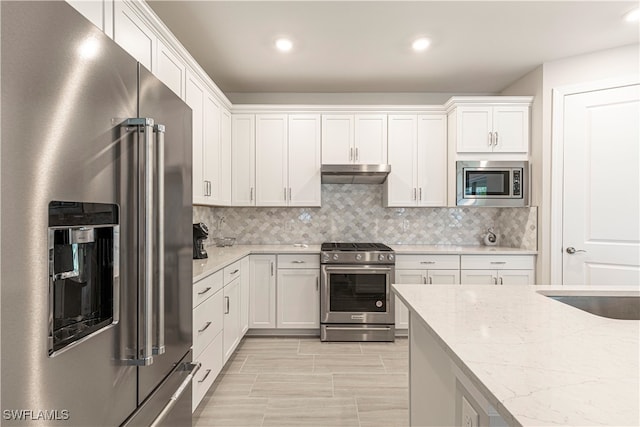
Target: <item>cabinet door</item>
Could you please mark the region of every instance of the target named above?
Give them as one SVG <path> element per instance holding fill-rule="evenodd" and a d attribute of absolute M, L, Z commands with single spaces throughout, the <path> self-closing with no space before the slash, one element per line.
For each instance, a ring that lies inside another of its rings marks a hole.
<path fill-rule="evenodd" d="M 239 277 L 223 288 L 224 296 L 224 319 L 223 336 L 224 362 L 226 362 L 236 348 L 241 338 L 240 322 L 241 318 L 241 281 Z"/>
<path fill-rule="evenodd" d="M 446 206 L 447 172 L 447 126 L 446 115 L 424 115 L 418 116 L 417 139 L 417 171 L 418 205 L 435 207 Z"/>
<path fill-rule="evenodd" d="M 492 132 L 492 107 L 487 106 L 483 107 L 478 106 L 472 107 L 461 106 L 457 108 L 456 112 L 457 116 L 457 152 L 492 152 L 492 138 L 490 133 Z"/>
<path fill-rule="evenodd" d="M 277 280 L 277 328 L 319 328 L 319 269 L 279 269 Z"/>
<path fill-rule="evenodd" d="M 287 173 L 287 114 L 266 114 L 264 115 L 256 115 L 256 206 L 286 206 L 288 198 Z"/>
<path fill-rule="evenodd" d="M 112 27 L 113 29 L 112 17 L 113 0 L 65 0 L 69 4 L 86 18 L 109 36 L 113 38 Z"/>
<path fill-rule="evenodd" d="M 493 150 L 495 152 L 522 153 L 528 153 L 529 137 L 529 107 L 515 107 L 501 106 L 493 108 L 493 129 L 496 134 L 496 139 Z"/>
<path fill-rule="evenodd" d="M 205 194 L 208 194 L 208 184 L 204 178 L 203 164 L 204 150 L 203 146 L 204 138 L 204 125 L 203 121 L 204 113 L 204 101 L 205 95 L 204 86 L 195 77 L 188 72 L 186 86 L 185 101 L 192 110 L 192 152 L 193 204 L 205 204 Z"/>
<path fill-rule="evenodd" d="M 340 164 L 353 163 L 355 154 L 354 151 L 354 115 L 322 115 L 322 164 Z"/>
<path fill-rule="evenodd" d="M 426 270 L 395 270 L 395 283 L 400 284 L 426 284 Z M 409 314 L 408 310 L 398 297 L 395 297 L 395 319 L 396 329 L 407 329 L 409 321 Z"/>
<path fill-rule="evenodd" d="M 231 206 L 231 200 L 232 170 L 231 164 L 232 160 L 231 132 L 231 114 L 226 108 L 222 107 L 221 112 L 221 121 L 220 125 L 221 129 L 220 140 L 221 147 L 220 154 L 219 200 L 220 204 L 226 206 Z"/>
<path fill-rule="evenodd" d="M 125 3 L 117 0 L 114 4 L 114 40 L 134 58 L 150 71 L 153 71 L 153 59 L 157 38 L 149 26 Z"/>
<path fill-rule="evenodd" d="M 185 96 L 186 66 L 180 57 L 162 43 L 159 39 L 157 42 L 157 52 L 155 56 L 154 74 L 168 87 L 183 100 Z"/>
<path fill-rule="evenodd" d="M 464 285 L 493 285 L 497 284 L 497 270 L 461 270 L 460 274 L 461 278 L 460 282 Z"/>
<path fill-rule="evenodd" d="M 354 145 L 355 149 L 354 158 L 355 163 L 362 164 L 387 164 L 387 114 L 380 114 L 378 115 L 355 115 L 355 126 Z"/>
<path fill-rule="evenodd" d="M 316 114 L 306 115 L 288 115 L 288 186 L 291 191 L 288 206 L 321 206 L 321 178 L 320 174 L 321 162 L 321 126 L 320 115 Z"/>
<path fill-rule="evenodd" d="M 233 206 L 255 206 L 255 115 L 249 114 L 233 114 L 232 119 L 232 176 L 231 185 L 232 190 L 231 201 Z"/>
<path fill-rule="evenodd" d="M 215 205 L 220 203 L 220 163 L 221 159 L 220 120 L 220 107 L 214 98 L 206 91 L 205 97 L 204 112 L 204 117 L 203 176 L 205 181 L 209 183 L 209 190 L 208 195 L 205 199 L 205 203 L 211 205 Z"/>
<path fill-rule="evenodd" d="M 391 171 L 385 184 L 386 198 L 385 205 L 389 207 L 415 206 L 417 197 L 416 178 L 418 174 L 416 168 L 420 161 L 416 162 L 417 153 L 416 148 L 418 134 L 417 127 L 417 116 L 413 115 L 389 115 L 388 134 L 389 147 L 388 158 L 391 167 Z"/>
<path fill-rule="evenodd" d="M 250 319 L 249 320 L 249 328 L 276 328 L 276 279 L 275 275 L 276 259 L 276 255 L 250 255 L 250 279 L 249 308 Z"/>
<path fill-rule="evenodd" d="M 535 284 L 534 274 L 534 270 L 498 270 L 498 284 L 505 285 L 531 285 Z"/>
<path fill-rule="evenodd" d="M 240 336 L 243 337 L 246 333 L 249 327 L 249 305 L 250 283 L 250 261 L 248 255 L 241 260 L 241 269 L 243 273 L 240 278 L 241 282 L 240 297 Z"/>
<path fill-rule="evenodd" d="M 427 273 L 427 284 L 460 284 L 460 270 L 429 270 Z"/>

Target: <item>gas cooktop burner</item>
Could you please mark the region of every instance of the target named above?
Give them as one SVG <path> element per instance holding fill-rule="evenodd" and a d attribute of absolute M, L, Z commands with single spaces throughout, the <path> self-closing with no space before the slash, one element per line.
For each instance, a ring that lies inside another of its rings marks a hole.
<path fill-rule="evenodd" d="M 321 244 L 321 251 L 369 251 L 390 252 L 393 250 L 389 247 L 380 243 L 349 243 L 331 242 Z"/>

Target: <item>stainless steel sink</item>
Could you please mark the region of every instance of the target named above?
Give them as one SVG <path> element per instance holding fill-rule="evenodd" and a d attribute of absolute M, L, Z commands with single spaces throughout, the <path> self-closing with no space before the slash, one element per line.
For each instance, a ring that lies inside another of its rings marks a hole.
<path fill-rule="evenodd" d="M 592 314 L 608 318 L 627 320 L 640 320 L 640 297 L 628 296 L 555 296 L 545 295 L 548 297 Z"/>

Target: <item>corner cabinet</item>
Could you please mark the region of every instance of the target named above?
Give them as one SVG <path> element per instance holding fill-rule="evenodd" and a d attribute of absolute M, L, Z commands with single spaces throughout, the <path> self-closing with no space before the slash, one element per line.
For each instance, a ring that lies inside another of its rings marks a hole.
<path fill-rule="evenodd" d="M 391 171 L 384 185 L 383 198 L 383 204 L 387 207 L 429 207 L 446 206 L 447 174 L 447 133 L 446 115 L 443 113 L 426 115 L 390 115 L 388 119 L 388 141 L 389 147 L 388 160 L 391 167 Z"/>
<path fill-rule="evenodd" d="M 322 116 L 322 164 L 387 164 L 387 114 L 328 114 Z"/>

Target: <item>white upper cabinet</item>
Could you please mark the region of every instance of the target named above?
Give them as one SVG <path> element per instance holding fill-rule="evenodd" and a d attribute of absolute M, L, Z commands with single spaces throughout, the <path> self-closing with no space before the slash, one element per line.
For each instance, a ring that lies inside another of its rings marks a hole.
<path fill-rule="evenodd" d="M 288 119 L 288 190 L 288 206 L 321 206 L 321 178 L 320 174 L 321 164 L 321 122 L 319 114 L 289 114 Z"/>
<path fill-rule="evenodd" d="M 132 56 L 150 71 L 154 71 L 153 66 L 153 60 L 156 50 L 157 37 L 150 26 L 126 3 L 122 1 L 116 1 L 114 4 L 114 32 L 113 36 L 114 40 Z"/>
<path fill-rule="evenodd" d="M 221 182 L 220 178 L 221 152 L 221 139 L 220 124 L 221 108 L 214 97 L 210 93 L 206 92 L 204 103 L 204 115 L 203 119 L 204 125 L 204 135 L 203 148 L 204 152 L 203 161 L 203 178 L 207 182 L 209 187 L 208 192 L 205 196 L 205 204 L 210 205 L 216 205 L 220 204 L 220 196 Z"/>
<path fill-rule="evenodd" d="M 204 106 L 205 92 L 203 84 L 194 76 L 188 73 L 186 84 L 185 101 L 192 110 L 192 150 L 193 204 L 202 204 L 207 203 L 205 199 L 209 192 L 210 183 L 205 180 L 203 166 L 204 168 Z"/>
<path fill-rule="evenodd" d="M 220 170 L 220 176 L 219 180 L 220 184 L 219 193 L 219 199 L 221 205 L 231 206 L 232 178 L 232 124 L 231 113 L 224 106 L 221 110 L 221 139 Z"/>
<path fill-rule="evenodd" d="M 186 65 L 182 59 L 170 49 L 159 39 L 157 42 L 157 53 L 155 57 L 154 74 L 175 93 L 182 99 L 185 99 L 186 81 Z"/>
<path fill-rule="evenodd" d="M 233 206 L 255 206 L 256 201 L 255 196 L 255 152 L 256 148 L 255 129 L 255 115 L 251 114 L 232 114 L 232 142 L 231 146 L 232 150 L 232 166 L 231 170 L 232 174 L 231 185 L 231 202 Z"/>
<path fill-rule="evenodd" d="M 322 164 L 346 164 L 350 163 L 361 164 L 382 164 L 387 163 L 387 114 L 358 114 L 354 115 L 336 114 L 336 115 L 322 115 Z"/>
<path fill-rule="evenodd" d="M 446 125 L 446 116 L 441 113 L 431 115 L 389 115 L 389 163 L 391 167 L 391 172 L 385 184 L 385 190 L 383 197 L 385 206 L 407 207 L 414 206 L 446 206 L 447 152 Z"/>
<path fill-rule="evenodd" d="M 113 10 L 114 4 L 113 0 L 65 0 L 69 4 L 111 38 L 113 38 Z"/>
<path fill-rule="evenodd" d="M 287 144 L 288 122 L 286 114 L 257 114 L 256 120 L 256 206 L 285 206 L 287 202 L 288 191 L 287 180 Z"/>
<path fill-rule="evenodd" d="M 457 153 L 529 153 L 529 112 L 530 102 L 515 102 L 504 105 L 497 101 L 493 103 L 461 103 L 450 102 L 450 119 L 455 123 L 454 142 Z"/>

